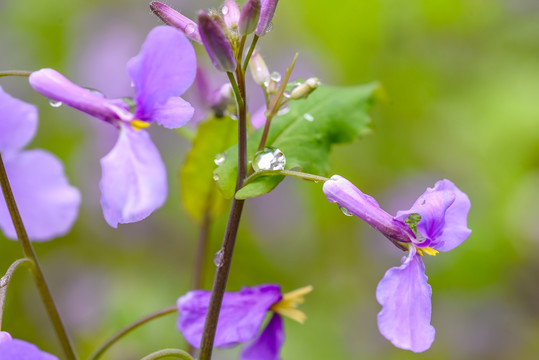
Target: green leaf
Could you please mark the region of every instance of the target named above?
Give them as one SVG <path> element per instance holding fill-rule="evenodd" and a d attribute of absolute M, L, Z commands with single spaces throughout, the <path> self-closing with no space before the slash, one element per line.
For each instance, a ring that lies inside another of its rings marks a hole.
<path fill-rule="evenodd" d="M 200 124 L 196 135 L 193 141 L 192 147 L 181 170 L 179 175 L 180 191 L 183 203 L 189 214 L 198 221 L 201 222 L 204 216 L 205 211 L 209 210 L 210 218 L 214 218 L 222 212 L 226 205 L 226 201 L 218 190 L 213 177 L 213 172 L 217 167 L 214 161 L 216 155 L 222 152 L 233 144 L 237 142 L 237 122 L 227 117 L 219 119 L 215 118 Z"/>
<path fill-rule="evenodd" d="M 286 169 L 297 167 L 308 173 L 324 176 L 329 172 L 329 153 L 333 144 L 346 143 L 370 132 L 370 118 L 368 114 L 374 102 L 375 94 L 379 87 L 378 83 L 373 83 L 364 85 L 351 87 L 337 87 L 321 86 L 305 100 L 291 101 L 289 112 L 273 119 L 266 145 L 281 149 L 287 158 Z M 226 198 L 230 198 L 234 195 L 237 173 L 237 144 L 226 151 L 226 160 L 215 172 L 218 178 L 217 184 Z M 254 197 L 270 192 L 283 180 L 283 176 L 261 176 L 238 191 L 235 198 L 242 199 Z M 257 149 L 263 129 L 259 129 L 248 137 L 248 158 L 252 159 Z"/>

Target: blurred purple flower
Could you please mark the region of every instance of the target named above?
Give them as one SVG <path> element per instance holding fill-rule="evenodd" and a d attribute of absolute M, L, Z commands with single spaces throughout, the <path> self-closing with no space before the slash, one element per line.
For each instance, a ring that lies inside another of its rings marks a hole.
<path fill-rule="evenodd" d="M 397 347 L 416 352 L 421 352 L 430 348 L 435 336 L 435 330 L 431 323 L 431 288 L 428 283 L 422 258 L 424 254 L 435 255 L 440 251 L 448 251 L 458 246 L 470 236 L 471 230 L 467 228 L 467 217 L 470 207 L 470 202 L 466 194 L 461 191 L 449 180 L 438 181 L 433 188 L 428 188 L 408 211 L 399 211 L 394 218 L 381 208 L 375 199 L 363 193 L 349 181 L 338 175 L 334 176 L 324 184 L 323 190 L 329 202 L 336 202 L 344 212 L 358 216 L 383 234 L 400 248 L 408 250 L 408 256 L 402 258 L 402 265 L 388 270 L 378 285 L 376 295 L 378 302 L 383 306 L 378 316 L 378 326 L 381 333 Z"/>
<path fill-rule="evenodd" d="M 29 239 L 33 241 L 45 241 L 66 234 L 71 228 L 77 217 L 80 203 L 80 192 L 68 184 L 61 161 L 49 152 L 39 149 L 22 151 L 23 147 L 33 138 L 37 129 L 38 115 L 36 107 L 10 96 L 0 87 L 0 150 L 18 208 L 26 229 Z M 17 235 L 8 209 L 1 191 L 0 192 L 0 227 L 8 238 L 17 239 Z"/>
<path fill-rule="evenodd" d="M 9 333 L 0 330 L 0 360 L 59 360 L 56 356 L 52 355 L 41 350 L 35 345 L 25 341 L 17 339 L 13 339 Z"/>
<path fill-rule="evenodd" d="M 155 122 L 167 128 L 181 127 L 191 119 L 194 110 L 189 103 L 179 97 L 193 82 L 196 71 L 196 59 L 193 47 L 180 31 L 166 26 L 161 26 L 153 29 L 149 34 L 139 54 L 128 62 L 127 71 L 136 90 L 134 101 L 135 106 L 134 113 L 128 103 L 121 99 L 106 99 L 102 95 L 75 85 L 59 73 L 52 69 L 43 69 L 33 73 L 30 77 L 30 83 L 34 89 L 43 95 L 111 124 L 119 129 L 120 133 L 117 143 L 109 153 L 101 159 L 102 177 L 100 184 L 102 205 L 105 219 L 110 226 L 116 228 L 118 224 L 140 221 L 148 216 L 165 202 L 168 193 L 166 170 L 159 153 L 146 131 L 142 130 Z"/>
<path fill-rule="evenodd" d="M 195 106 L 195 113 L 190 123 L 196 124 L 209 116 L 208 112 L 219 118 L 225 116 L 226 113 L 229 106 L 234 106 L 235 102 L 232 87 L 229 83 L 225 83 L 216 89 L 211 82 L 205 70 L 200 67 L 197 70 L 195 81 L 196 94 L 198 98 L 196 102 L 200 106 Z"/>
<path fill-rule="evenodd" d="M 214 346 L 219 347 L 228 347 L 243 343 L 253 341 L 244 348 L 241 354 L 241 360 L 278 360 L 280 349 L 284 342 L 284 329 L 281 315 L 287 316 L 301 323 L 305 321 L 306 315 L 295 307 L 304 302 L 304 295 L 312 290 L 311 286 L 305 287 L 283 295 L 278 285 L 272 284 L 265 284 L 252 287 L 244 287 L 238 292 L 228 292 L 224 295 L 219 317 Z M 190 344 L 196 347 L 200 344 L 211 292 L 202 290 L 197 290 L 189 292 L 177 300 L 179 315 L 177 326 L 179 330 Z M 274 312 L 265 329 L 259 332 L 268 311 Z"/>

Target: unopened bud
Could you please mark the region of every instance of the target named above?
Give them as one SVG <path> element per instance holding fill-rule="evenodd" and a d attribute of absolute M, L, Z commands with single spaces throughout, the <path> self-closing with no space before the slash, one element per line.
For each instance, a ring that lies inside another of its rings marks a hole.
<path fill-rule="evenodd" d="M 202 41 L 211 60 L 213 65 L 220 71 L 227 72 L 231 72 L 236 69 L 237 63 L 232 49 L 228 41 L 218 25 L 205 11 L 201 11 L 198 18 L 199 22 L 199 31 Z"/>
<path fill-rule="evenodd" d="M 251 74 L 256 84 L 262 86 L 266 86 L 266 82 L 270 79 L 270 74 L 268 69 L 262 57 L 259 53 L 255 51 L 252 55 L 249 64 Z"/>
<path fill-rule="evenodd" d="M 295 100 L 307 98 L 310 94 L 320 86 L 320 80 L 317 78 L 312 77 L 314 78 L 309 78 L 306 82 L 297 86 L 291 91 L 290 98 Z"/>
<path fill-rule="evenodd" d="M 234 27 L 238 25 L 238 22 L 240 18 L 240 11 L 237 4 L 236 4 L 235 0 L 225 0 L 223 5 L 221 9 L 222 15 L 223 13 L 223 18 L 226 25 L 229 29 Z"/>
<path fill-rule="evenodd" d="M 198 29 L 197 24 L 193 21 L 170 7 L 162 3 L 157 1 L 150 2 L 150 7 L 153 13 L 159 17 L 166 24 L 176 28 L 183 32 L 189 39 L 198 43 L 201 44 L 202 42 Z"/>
<path fill-rule="evenodd" d="M 271 28 L 271 24 L 278 1 L 279 0 L 261 0 L 261 9 L 259 21 L 256 28 L 255 33 L 256 35 L 261 36 L 265 35 Z"/>
<path fill-rule="evenodd" d="M 257 27 L 259 19 L 260 14 L 261 6 L 260 0 L 248 0 L 244 5 L 241 11 L 239 22 L 239 31 L 240 35 L 246 35 L 252 33 Z"/>

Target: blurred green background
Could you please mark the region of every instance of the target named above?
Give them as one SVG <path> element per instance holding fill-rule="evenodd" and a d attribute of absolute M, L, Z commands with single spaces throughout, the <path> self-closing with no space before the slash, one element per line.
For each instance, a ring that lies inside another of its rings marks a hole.
<path fill-rule="evenodd" d="M 374 132 L 356 143 L 336 148 L 332 155 L 333 170 L 376 198 L 389 213 L 409 208 L 415 199 L 438 179 L 449 178 L 471 197 L 472 207 L 468 222 L 473 236 L 456 250 L 425 260 L 433 295 L 433 322 L 438 335 L 430 351 L 418 355 L 395 348 L 377 332 L 376 315 L 380 308 L 374 296 L 377 283 L 389 267 L 398 265 L 402 253 L 359 219 L 343 216 L 334 204 L 327 203 L 319 185 L 289 178 L 275 191 L 247 204 L 227 289 L 276 281 L 287 291 L 309 284 L 315 287 L 303 307 L 309 318 L 304 326 L 286 319 L 286 341 L 281 355 L 286 359 L 536 359 L 539 348 L 539 3 L 535 0 L 346 0 L 336 1 L 298 0 L 279 2 L 272 31 L 260 41 L 260 51 L 271 69 L 283 72 L 296 50 L 300 52 L 296 76 L 318 75 L 325 84 L 350 85 L 379 80 L 387 96 L 373 111 Z M 111 149 L 116 133 L 108 126 L 65 107 L 57 109 L 48 106 L 47 100 L 31 91 L 25 78 L 1 78 L 0 85 L 10 94 L 40 106 L 39 134 L 30 146 L 46 148 L 64 160 L 70 181 L 82 191 L 83 203 L 78 221 L 69 235 L 35 246 L 81 358 L 85 358 L 112 333 L 141 316 L 170 305 L 191 287 L 198 229 L 182 207 L 178 194 L 176 175 L 191 144 L 173 132 L 152 127 L 151 133 L 168 166 L 171 192 L 167 205 L 143 222 L 110 229 L 103 220 L 98 199 L 99 159 Z M 78 84 L 100 89 L 109 97 L 131 94 L 124 63 L 137 53 L 149 29 L 161 23 L 142 0 L 0 0 L 0 70 L 54 67 Z M 61 351 L 29 275 L 20 271 L 9 290 L 3 329 L 61 357 Z M 175 327 L 174 314 L 139 329 L 114 346 L 104 359 L 136 359 L 161 348 L 185 346 Z M 22 255 L 19 245 L 0 236 L 0 272 Z M 215 1 L 168 0 L 168 4 L 194 18 L 198 9 L 221 6 Z M 211 228 L 211 254 L 219 249 L 226 220 L 226 213 Z M 237 359 L 237 349 L 217 351 L 215 359 Z M 210 288 L 214 265 L 208 260 L 206 286 Z M 226 81 L 224 75 L 213 72 L 217 83 Z M 201 62 L 207 56 L 197 48 Z"/>

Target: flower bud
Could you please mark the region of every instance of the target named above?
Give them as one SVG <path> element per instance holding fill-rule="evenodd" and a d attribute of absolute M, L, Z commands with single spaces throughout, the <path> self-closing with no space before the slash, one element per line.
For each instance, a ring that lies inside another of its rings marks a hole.
<path fill-rule="evenodd" d="M 261 8 L 259 21 L 255 33 L 256 35 L 261 36 L 265 35 L 271 28 L 271 24 L 278 1 L 279 0 L 261 0 Z"/>
<path fill-rule="evenodd" d="M 198 26 L 202 42 L 204 45 L 213 65 L 220 71 L 227 72 L 231 72 L 236 69 L 237 63 L 232 49 L 228 41 L 217 23 L 205 11 L 201 11 L 198 18 L 199 22 Z"/>
<path fill-rule="evenodd" d="M 252 33 L 257 27 L 260 14 L 261 7 L 260 0 L 248 0 L 244 5 L 241 11 L 239 22 L 239 31 L 240 35 L 246 35 Z"/>
<path fill-rule="evenodd" d="M 259 53 L 255 51 L 252 55 L 249 64 L 251 74 L 256 84 L 261 86 L 265 86 L 266 81 L 268 81 L 270 77 L 269 71 L 262 57 Z"/>
<path fill-rule="evenodd" d="M 162 3 L 157 1 L 150 2 L 150 7 L 153 13 L 159 17 L 162 21 L 168 25 L 176 28 L 183 32 L 189 39 L 196 42 L 200 44 L 202 43 L 200 35 L 198 31 L 197 24 L 190 19 L 184 16 L 175 10 L 166 5 Z"/>
<path fill-rule="evenodd" d="M 222 9 L 221 7 L 221 11 L 223 15 L 224 21 L 226 25 L 229 29 L 234 27 L 238 25 L 238 22 L 240 18 L 240 11 L 237 4 L 236 4 L 235 0 L 225 0 Z"/>
<path fill-rule="evenodd" d="M 309 78 L 306 82 L 302 84 L 297 86 L 291 91 L 290 98 L 295 100 L 307 98 L 312 92 L 318 88 L 320 84 L 320 80 L 318 78 L 312 77 L 314 78 Z"/>

